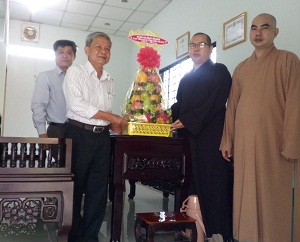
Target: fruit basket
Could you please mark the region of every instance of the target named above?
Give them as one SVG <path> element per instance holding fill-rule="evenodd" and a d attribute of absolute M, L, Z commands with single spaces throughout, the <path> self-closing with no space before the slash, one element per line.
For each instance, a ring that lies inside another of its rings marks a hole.
<path fill-rule="evenodd" d="M 157 136 L 166 137 L 170 137 L 171 135 L 171 125 L 169 124 L 148 123 L 131 122 L 129 122 L 128 125 L 128 134 L 131 135 L 151 136 Z"/>
<path fill-rule="evenodd" d="M 128 135 L 157 136 L 170 137 L 170 128 L 172 121 L 171 114 L 171 110 L 168 106 L 166 100 L 164 99 L 165 95 L 162 80 L 159 74 L 160 58 L 157 49 L 159 49 L 162 44 L 167 44 L 167 41 L 159 37 L 153 33 L 147 31 L 143 34 L 139 31 L 135 32 L 130 30 L 129 37 L 130 39 L 135 41 L 140 49 L 137 55 L 138 69 L 132 84 L 127 92 L 122 109 L 122 117 L 129 123 L 127 131 Z"/>

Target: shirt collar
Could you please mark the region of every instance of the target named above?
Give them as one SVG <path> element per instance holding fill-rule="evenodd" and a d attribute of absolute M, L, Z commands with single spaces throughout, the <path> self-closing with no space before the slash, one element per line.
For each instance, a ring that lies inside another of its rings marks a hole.
<path fill-rule="evenodd" d="M 86 70 L 87 68 L 88 73 L 90 76 L 93 75 L 97 77 L 97 72 L 90 62 L 88 60 L 85 64 Z M 100 81 L 104 81 L 108 79 L 109 79 L 109 75 L 108 73 L 104 68 L 102 71 L 102 75 L 100 79 Z"/>
<path fill-rule="evenodd" d="M 57 66 L 55 66 L 55 72 L 59 75 L 64 74 L 66 73 Z"/>

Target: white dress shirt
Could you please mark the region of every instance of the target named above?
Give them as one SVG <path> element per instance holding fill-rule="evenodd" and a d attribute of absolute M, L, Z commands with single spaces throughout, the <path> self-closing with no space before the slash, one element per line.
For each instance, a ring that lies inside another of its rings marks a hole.
<path fill-rule="evenodd" d="M 97 72 L 89 61 L 82 65 L 77 65 L 69 67 L 66 74 L 63 85 L 63 90 L 65 95 L 67 110 L 67 118 L 75 120 L 86 124 L 95 125 L 107 126 L 109 122 L 105 120 L 95 119 L 92 118 L 99 110 L 107 112 L 112 112 L 112 105 L 114 93 L 114 87 L 113 80 L 109 74 L 104 70 L 100 79 L 97 76 Z"/>

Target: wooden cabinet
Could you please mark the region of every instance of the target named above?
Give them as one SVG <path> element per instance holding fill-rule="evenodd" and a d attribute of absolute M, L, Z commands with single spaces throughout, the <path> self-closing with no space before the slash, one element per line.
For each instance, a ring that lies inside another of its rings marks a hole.
<path fill-rule="evenodd" d="M 36 240 L 45 241 L 50 234 L 42 227 L 54 228 L 55 239 L 59 242 L 65 242 L 72 223 L 73 189 L 73 176 L 71 172 L 71 159 L 72 143 L 70 139 L 63 139 L 51 138 L 47 139 L 41 138 L 7 137 L 0 137 L 0 204 L 1 208 L 0 219 L 0 238 L 4 237 L 14 241 L 21 238 L 27 241 L 32 240 Z M 44 232 L 48 234 L 44 235 Z"/>

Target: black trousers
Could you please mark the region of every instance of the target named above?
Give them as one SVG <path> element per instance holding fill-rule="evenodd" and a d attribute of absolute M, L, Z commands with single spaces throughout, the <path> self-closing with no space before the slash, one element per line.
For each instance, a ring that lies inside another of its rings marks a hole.
<path fill-rule="evenodd" d="M 49 138 L 64 138 L 65 136 L 65 129 L 66 125 L 64 124 L 57 125 L 49 124 L 48 128 L 47 129 L 47 134 Z"/>
<path fill-rule="evenodd" d="M 65 125 L 61 124 L 60 125 L 56 125 L 50 124 L 47 129 L 47 134 L 49 138 L 64 138 L 65 136 Z M 45 225 L 48 231 L 48 236 L 50 240 L 50 241 L 54 241 L 57 239 L 57 235 L 56 231 L 58 230 L 57 224 L 55 223 L 45 223 Z M 51 166 L 57 166 L 57 165 L 53 163 L 57 161 L 58 150 L 58 146 L 56 144 L 52 149 L 52 157 L 54 158 L 54 162 L 51 163 Z"/>
<path fill-rule="evenodd" d="M 47 129 L 47 134 L 49 138 L 65 138 L 65 133 L 66 125 L 64 124 L 58 124 L 60 125 L 54 124 L 50 124 Z M 53 157 L 55 161 L 57 161 L 58 153 L 58 146 L 56 145 L 54 145 L 52 149 L 52 157 Z M 56 166 L 53 162 L 52 165 L 52 166 Z"/>
<path fill-rule="evenodd" d="M 107 200 L 108 181 L 110 165 L 110 135 L 108 131 L 97 133 L 74 126 L 70 124 L 67 124 L 66 129 L 66 137 L 72 138 L 72 172 L 74 175 L 74 191 L 72 227 L 68 239 L 69 242 L 98 242 L 98 234 L 105 215 Z M 83 212 L 81 216 L 81 206 L 83 193 L 85 193 Z"/>

